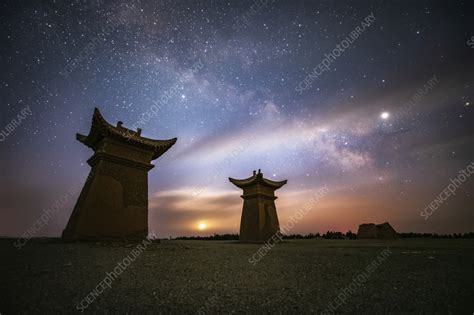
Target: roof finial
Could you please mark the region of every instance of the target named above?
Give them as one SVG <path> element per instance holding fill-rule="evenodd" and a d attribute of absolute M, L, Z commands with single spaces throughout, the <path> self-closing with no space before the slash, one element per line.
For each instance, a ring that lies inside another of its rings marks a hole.
<path fill-rule="evenodd" d="M 261 174 L 261 169 L 258 169 L 258 174 Z"/>
<path fill-rule="evenodd" d="M 253 170 L 253 174 L 255 177 L 256 173 L 256 170 Z"/>
<path fill-rule="evenodd" d="M 122 121 L 118 121 L 117 123 L 117 127 L 122 127 L 123 123 Z"/>

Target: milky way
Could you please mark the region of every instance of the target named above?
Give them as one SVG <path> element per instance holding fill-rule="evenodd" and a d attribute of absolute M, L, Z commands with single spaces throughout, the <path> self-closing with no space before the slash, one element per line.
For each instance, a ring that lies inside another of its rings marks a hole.
<path fill-rule="evenodd" d="M 283 223 L 319 189 L 327 186 L 328 192 L 294 228 L 295 233 L 354 230 L 360 223 L 389 221 L 398 231 L 456 232 L 473 231 L 473 179 L 468 178 L 426 219 L 420 214 L 458 174 L 473 162 L 474 37 L 473 7 L 466 1 L 376 1 L 372 2 L 296 1 L 205 2 L 183 1 L 79 1 L 5 1 L 1 3 L 0 144 L 2 168 L 0 235 L 21 235 L 55 204 L 56 213 L 35 235 L 59 235 L 68 219 L 80 190 L 90 169 L 86 162 L 93 152 L 75 140 L 75 133 L 88 133 L 94 106 L 99 108 L 110 124 L 121 120 L 127 128 L 141 128 L 144 136 L 159 139 L 179 138 L 177 144 L 157 161 L 149 176 L 149 227 L 162 236 L 237 232 L 242 202 L 240 191 L 229 183 L 227 177 L 244 178 L 261 168 L 264 176 L 274 180 L 288 179 L 288 184 L 278 193 L 277 208 Z"/>

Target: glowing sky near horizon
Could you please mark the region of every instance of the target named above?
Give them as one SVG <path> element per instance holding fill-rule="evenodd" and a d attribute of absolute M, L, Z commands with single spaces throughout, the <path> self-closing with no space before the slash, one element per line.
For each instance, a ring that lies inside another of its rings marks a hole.
<path fill-rule="evenodd" d="M 153 163 L 157 166 L 149 173 L 149 227 L 162 237 L 169 236 L 238 232 L 242 204 L 241 191 L 229 183 L 228 177 L 245 178 L 258 168 L 271 180 L 288 179 L 288 184 L 277 192 L 277 210 L 282 224 L 319 189 L 326 186 L 330 190 L 294 228 L 294 233 L 356 230 L 360 223 L 389 221 L 397 230 L 446 233 L 474 231 L 473 178 L 466 181 L 427 221 L 419 214 L 474 157 L 474 117 L 471 104 L 474 97 L 474 50 L 467 43 L 473 34 L 472 7 L 468 2 L 394 1 L 352 2 L 314 1 L 269 2 L 250 15 L 253 2 L 135 1 L 135 7 L 124 1 L 76 1 L 65 2 L 2 2 L 0 95 L 1 103 L 0 128 L 4 128 L 26 105 L 33 111 L 0 145 L 2 170 L 0 214 L 0 235 L 19 236 L 73 185 L 81 186 L 90 170 L 86 162 L 93 152 L 75 140 L 76 131 L 87 135 L 94 107 L 98 107 L 106 119 L 114 125 L 120 119 L 127 128 L 136 125 L 153 103 L 175 90 L 155 116 L 141 126 L 143 136 L 160 139 L 179 137 L 176 145 Z M 371 12 L 376 21 L 301 94 L 296 89 L 300 82 Z M 59 236 L 69 217 L 78 194 L 74 192 L 56 216 L 37 235 Z M 405 105 L 434 77 L 438 80 L 427 93 L 410 106 Z M 98 44 L 84 59 L 73 65 L 74 61 L 92 41 Z M 65 69 L 72 69 L 68 76 L 61 75 Z M 197 62 L 203 67 L 192 71 Z"/>

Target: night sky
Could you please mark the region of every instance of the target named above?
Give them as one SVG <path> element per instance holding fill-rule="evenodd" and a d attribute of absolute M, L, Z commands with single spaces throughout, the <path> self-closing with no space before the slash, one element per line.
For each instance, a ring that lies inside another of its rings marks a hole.
<path fill-rule="evenodd" d="M 474 160 L 474 10 L 469 1 L 234 1 L 5 1 L 1 1 L 0 60 L 0 129 L 1 172 L 0 235 L 19 236 L 29 229 L 47 209 L 60 202 L 59 210 L 35 236 L 60 236 L 90 169 L 86 161 L 94 152 L 74 139 L 76 133 L 88 134 L 94 107 L 98 107 L 112 125 L 121 120 L 126 128 L 142 128 L 142 136 L 158 139 L 179 138 L 176 144 L 156 162 L 149 174 L 149 227 L 161 237 L 238 232 L 242 205 L 241 191 L 230 183 L 227 177 L 246 178 L 259 168 L 268 179 L 289 181 L 277 194 L 277 210 L 281 225 L 323 186 L 329 190 L 291 232 L 298 233 L 356 230 L 360 223 L 389 221 L 397 231 L 452 233 L 474 231 L 474 180 L 468 177 L 426 220 L 420 213 Z M 316 77 L 313 70 L 358 27 L 363 31 Z M 155 104 L 160 110 L 150 115 L 150 107 Z"/>

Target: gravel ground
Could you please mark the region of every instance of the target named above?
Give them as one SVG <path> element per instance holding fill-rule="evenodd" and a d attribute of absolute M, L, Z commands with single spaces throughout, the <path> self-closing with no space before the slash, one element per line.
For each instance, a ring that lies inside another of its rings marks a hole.
<path fill-rule="evenodd" d="M 110 273 L 136 248 L 137 243 L 64 243 L 56 239 L 31 240 L 21 251 L 14 248 L 12 239 L 0 239 L 1 266 L 0 300 L 0 315 L 23 313 L 80 313 L 81 305 L 85 313 L 113 314 L 182 313 L 321 313 L 328 309 L 339 313 L 380 314 L 386 313 L 401 314 L 474 314 L 474 240 L 430 240 L 410 239 L 390 241 L 332 240 L 303 240 L 287 241 L 274 247 L 254 267 L 248 260 L 261 246 L 257 244 L 243 244 L 227 241 L 166 241 L 151 244 L 107 287 L 89 303 L 84 298 Z M 391 252 L 368 272 L 367 267 L 380 258 L 385 248 L 389 248 Z"/>

